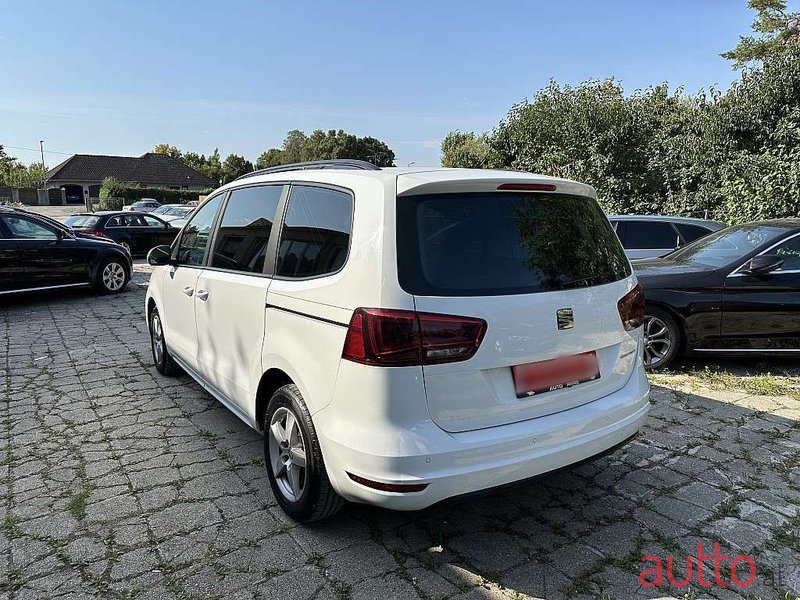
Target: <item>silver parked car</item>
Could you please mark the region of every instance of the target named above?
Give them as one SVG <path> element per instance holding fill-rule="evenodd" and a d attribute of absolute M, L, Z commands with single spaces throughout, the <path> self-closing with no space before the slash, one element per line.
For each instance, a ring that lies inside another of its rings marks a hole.
<path fill-rule="evenodd" d="M 681 246 L 685 245 L 710 233 L 725 228 L 726 224 L 717 221 L 685 217 L 657 215 L 615 215 L 608 218 L 613 225 L 629 259 L 637 259 L 650 258 L 662 256 Z"/>

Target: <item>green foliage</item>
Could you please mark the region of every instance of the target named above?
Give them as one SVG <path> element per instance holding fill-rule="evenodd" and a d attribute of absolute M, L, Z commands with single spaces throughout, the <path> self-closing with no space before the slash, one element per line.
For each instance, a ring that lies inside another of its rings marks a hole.
<path fill-rule="evenodd" d="M 223 184 L 232 181 L 238 177 L 254 170 L 252 163 L 243 157 L 231 153 L 222 164 L 221 171 L 221 179 Z"/>
<path fill-rule="evenodd" d="M 756 18 L 751 27 L 758 36 L 740 36 L 740 41 L 733 50 L 721 54 L 724 58 L 734 61 L 734 68 L 741 68 L 755 61 L 763 62 L 772 58 L 779 58 L 787 53 L 800 47 L 800 12 L 790 13 L 786 12 L 787 0 L 748 0 L 748 6 L 756 12 Z"/>
<path fill-rule="evenodd" d="M 26 166 L 13 157 L 7 154 L 2 145 L 0 145 L 0 185 L 5 186 L 26 188 L 29 187 L 41 188 L 44 181 L 45 171 L 41 162 L 36 162 Z"/>
<path fill-rule="evenodd" d="M 297 129 L 288 132 L 281 149 L 273 148 L 261 154 L 254 165 L 258 169 L 304 161 L 348 158 L 368 161 L 381 166 L 392 166 L 396 155 L 384 142 L 370 136 L 358 137 L 340 130 L 315 130 L 309 136 Z"/>
<path fill-rule="evenodd" d="M 528 100 L 512 107 L 504 120 L 490 133 L 479 135 L 454 131 L 442 141 L 442 164 L 446 166 L 510 168 L 584 181 L 594 186 L 605 209 L 611 213 L 659 213 L 716 218 L 730 223 L 774 217 L 800 216 L 800 49 L 767 60 L 761 69 L 746 71 L 725 95 L 713 89 L 708 93 L 686 94 L 680 89 L 671 92 L 665 84 L 627 95 L 616 81 L 588 81 L 576 86 L 551 83 Z"/>
<path fill-rule="evenodd" d="M 100 201 L 98 205 L 99 210 L 121 210 L 122 206 L 139 200 L 143 198 L 153 198 L 162 203 L 185 203 L 198 200 L 200 195 L 208 195 L 212 190 L 195 191 L 145 187 L 120 182 L 110 177 L 104 180 L 100 190 Z"/>
<path fill-rule="evenodd" d="M 164 154 L 170 156 L 174 158 L 182 158 L 182 152 L 178 147 L 164 143 L 160 143 L 155 146 L 153 152 L 157 154 Z"/>

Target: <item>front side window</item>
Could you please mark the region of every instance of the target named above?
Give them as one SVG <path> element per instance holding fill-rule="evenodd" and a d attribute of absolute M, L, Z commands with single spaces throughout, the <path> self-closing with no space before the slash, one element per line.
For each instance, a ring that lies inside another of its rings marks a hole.
<path fill-rule="evenodd" d="M 798 235 L 784 242 L 772 251 L 769 253 L 773 253 L 783 258 L 784 262 L 779 271 L 800 270 L 800 235 Z"/>
<path fill-rule="evenodd" d="M 336 272 L 344 265 L 348 251 L 352 223 L 353 199 L 351 195 L 341 191 L 318 187 L 296 185 L 292 188 L 281 233 L 276 268 L 276 275 L 285 277 L 300 278 L 320 276 Z"/>
<path fill-rule="evenodd" d="M 270 236 L 279 200 L 283 189 L 280 184 L 271 186 L 249 187 L 232 191 L 221 220 L 215 240 L 210 262 L 211 267 L 240 271 L 250 273 L 259 273 L 263 272 L 267 244 Z"/>
<path fill-rule="evenodd" d="M 143 215 L 142 218 L 147 226 L 154 227 L 159 227 L 163 228 L 165 225 L 165 223 L 156 218 L 152 217 L 148 215 Z"/>
<path fill-rule="evenodd" d="M 481 296 L 537 293 L 600 285 L 620 280 L 631 275 L 629 263 L 610 223 L 594 199 L 582 196 L 540 193 L 489 192 L 424 195 L 397 198 L 398 271 L 401 287 L 411 294 L 438 296 Z"/>
<path fill-rule="evenodd" d="M 1 218 L 10 231 L 13 238 L 18 239 L 55 240 L 57 237 L 56 233 L 50 228 L 31 219 L 14 215 L 6 215 Z"/>
<path fill-rule="evenodd" d="M 637 221 L 626 221 L 624 237 L 624 247 L 628 249 L 670 249 L 675 248 L 678 244 L 678 236 L 676 232 L 670 224 L 661 222 Z"/>
<path fill-rule="evenodd" d="M 184 229 L 178 243 L 177 259 L 182 265 L 202 265 L 206 249 L 217 212 L 223 198 L 224 194 L 219 194 L 205 202 L 193 216 Z"/>

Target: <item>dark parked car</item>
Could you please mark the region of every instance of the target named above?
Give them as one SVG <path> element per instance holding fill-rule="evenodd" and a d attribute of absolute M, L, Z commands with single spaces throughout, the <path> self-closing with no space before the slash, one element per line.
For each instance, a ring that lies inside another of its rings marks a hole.
<path fill-rule="evenodd" d="M 105 293 L 116 293 L 122 291 L 130 279 L 132 268 L 131 257 L 122 247 L 108 240 L 74 231 L 50 219 L 22 210 L 0 206 L 0 295 L 15 292 L 90 285 Z"/>
<path fill-rule="evenodd" d="M 68 217 L 65 221 L 66 225 L 76 230 L 92 235 L 111 239 L 128 249 L 131 255 L 144 255 L 152 248 L 159 245 L 171 244 L 179 230 L 157 217 L 148 214 L 117 211 L 103 211 L 94 213 L 82 213 Z"/>
<path fill-rule="evenodd" d="M 685 217 L 658 215 L 615 215 L 609 217 L 629 259 L 642 259 L 662 256 L 677 248 L 692 242 L 710 233 L 724 228 L 726 224 L 716 221 Z"/>
<path fill-rule="evenodd" d="M 648 369 L 667 366 L 677 355 L 710 353 L 734 355 L 800 355 L 800 218 L 757 222 L 725 228 L 660 258 L 633 261 L 632 265 L 645 290 L 646 312 L 644 328 L 645 364 Z"/>

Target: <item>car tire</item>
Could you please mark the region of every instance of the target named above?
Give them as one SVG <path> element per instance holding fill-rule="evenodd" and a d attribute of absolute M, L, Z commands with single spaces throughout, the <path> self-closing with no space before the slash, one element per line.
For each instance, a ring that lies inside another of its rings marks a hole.
<path fill-rule="evenodd" d="M 148 321 L 151 343 L 151 350 L 155 367 L 160 374 L 167 376 L 173 376 L 178 375 L 181 371 L 179 366 L 172 357 L 167 347 L 164 334 L 163 323 L 157 310 L 154 306 L 150 313 Z"/>
<path fill-rule="evenodd" d="M 322 520 L 336 514 L 345 504 L 345 500 L 339 496 L 333 488 L 327 474 L 315 429 L 309 412 L 297 387 L 292 383 L 278 389 L 270 399 L 264 418 L 264 450 L 265 464 L 272 491 L 279 505 L 286 514 L 296 521 L 305 523 Z"/>
<path fill-rule="evenodd" d="M 105 294 L 116 294 L 122 292 L 130 281 L 130 273 L 123 259 L 115 256 L 104 259 L 96 273 L 94 285 L 96 289 Z"/>
<path fill-rule="evenodd" d="M 644 338 L 643 343 L 644 365 L 647 370 L 654 370 L 668 367 L 678 355 L 682 341 L 682 332 L 675 318 L 665 310 L 654 306 L 646 306 L 643 329 Z"/>

